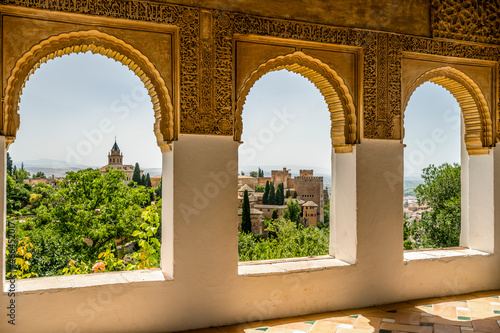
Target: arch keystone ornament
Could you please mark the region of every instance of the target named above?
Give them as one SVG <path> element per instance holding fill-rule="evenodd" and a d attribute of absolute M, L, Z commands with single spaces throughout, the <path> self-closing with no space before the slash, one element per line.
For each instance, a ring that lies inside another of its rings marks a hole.
<path fill-rule="evenodd" d="M 255 70 L 250 75 L 245 81 L 238 94 L 236 104 L 234 131 L 234 139 L 240 142 L 243 128 L 242 117 L 243 106 L 250 90 L 255 83 L 264 75 L 270 72 L 284 69 L 301 75 L 309 80 L 319 89 L 327 104 L 330 112 L 331 124 L 331 133 L 332 145 L 336 153 L 347 153 L 352 151 L 352 145 L 356 143 L 358 135 L 356 109 L 354 105 L 353 98 L 343 79 L 331 67 L 317 59 L 307 55 L 300 51 L 294 53 L 272 59 L 262 64 Z"/>
<path fill-rule="evenodd" d="M 69 54 L 91 52 L 95 54 L 100 54 L 120 62 L 131 70 L 140 78 L 148 92 L 153 106 L 155 119 L 154 130 L 158 145 L 162 149 L 178 137 L 176 122 L 177 121 L 172 102 L 164 80 L 158 71 L 145 55 L 126 42 L 108 34 L 95 30 L 88 30 L 60 34 L 44 40 L 27 51 L 16 63 L 8 79 L 4 99 L 1 131 L 3 136 L 8 136 L 7 145 L 13 142 L 20 125 L 19 106 L 20 97 L 25 84 L 28 79 L 41 65 L 49 60 Z"/>
<path fill-rule="evenodd" d="M 469 155 L 481 155 L 489 153 L 489 148 L 495 146 L 495 139 L 492 116 L 489 106 L 482 92 L 479 87 L 472 79 L 462 72 L 450 66 L 446 66 L 430 70 L 418 77 L 409 89 L 405 96 L 404 105 L 405 110 L 410 98 L 410 97 L 419 86 L 428 81 L 439 85 L 448 90 L 456 99 L 460 106 L 464 121 L 465 127 L 465 144 Z"/>

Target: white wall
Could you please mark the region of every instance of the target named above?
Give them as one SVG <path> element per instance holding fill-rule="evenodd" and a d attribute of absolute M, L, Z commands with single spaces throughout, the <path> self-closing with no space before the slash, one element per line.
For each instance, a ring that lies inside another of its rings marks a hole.
<path fill-rule="evenodd" d="M 164 215 L 170 234 L 173 257 L 163 262 L 167 276 L 173 272 L 173 281 L 128 283 L 76 288 L 66 288 L 27 292 L 16 295 L 17 313 L 15 328 L 8 325 L 5 314 L 9 298 L 2 292 L 0 304 L 0 332 L 165 332 L 351 308 L 433 296 L 440 296 L 500 288 L 500 261 L 497 253 L 490 255 L 404 262 L 403 257 L 402 203 L 403 187 L 403 145 L 397 141 L 365 140 L 355 148 L 351 156 L 337 156 L 335 163 L 341 160 L 356 167 L 344 185 L 352 187 L 354 177 L 356 189 L 347 189 L 350 197 L 355 197 L 357 216 L 349 221 L 357 225 L 348 229 L 350 252 L 355 251 L 355 264 L 318 271 L 304 271 L 296 273 L 243 276 L 238 275 L 236 210 L 237 206 L 237 144 L 230 137 L 182 135 L 165 158 L 164 174 L 173 173 L 167 177 L 169 185 L 164 187 L 164 204 L 170 194 L 173 210 L 170 217 Z M 500 188 L 497 179 L 500 174 L 500 165 L 494 163 L 495 189 Z M 496 250 L 499 244 L 499 228 L 494 228 Z M 500 199 L 495 192 L 495 207 L 499 207 Z M 337 230 L 336 239 L 341 242 L 343 236 Z M 341 175 L 337 175 L 336 184 L 341 184 Z M 495 225 L 500 223 L 499 216 L 495 214 Z M 2 162 L 0 171 L 4 172 L 5 166 Z"/>

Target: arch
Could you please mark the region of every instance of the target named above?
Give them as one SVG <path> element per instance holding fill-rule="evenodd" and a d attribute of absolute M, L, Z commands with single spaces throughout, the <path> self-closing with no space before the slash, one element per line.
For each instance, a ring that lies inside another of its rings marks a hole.
<path fill-rule="evenodd" d="M 309 56 L 300 51 L 294 53 L 272 59 L 261 65 L 255 70 L 251 74 L 245 81 L 240 91 L 237 99 L 234 125 L 235 131 L 234 137 L 236 141 L 241 141 L 242 129 L 243 129 L 242 118 L 242 109 L 249 91 L 256 81 L 269 72 L 285 69 L 301 75 L 309 80 L 319 89 L 325 100 L 329 108 L 331 121 L 331 133 L 332 145 L 337 153 L 349 152 L 352 151 L 352 144 L 356 143 L 357 139 L 357 121 L 356 112 L 353 99 L 343 79 L 329 66 L 319 60 Z"/>
<path fill-rule="evenodd" d="M 34 46 L 17 61 L 8 79 L 5 93 L 2 120 L 2 134 L 6 136 L 9 145 L 15 140 L 16 133 L 20 126 L 19 105 L 21 94 L 27 80 L 41 65 L 51 59 L 73 53 L 83 53 L 90 51 L 95 54 L 100 54 L 117 61 L 126 66 L 138 76 L 148 91 L 153 105 L 155 119 L 154 131 L 158 144 L 163 151 L 171 141 L 177 139 L 176 119 L 172 102 L 164 80 L 149 59 L 136 49 L 118 38 L 96 30 L 87 30 L 60 34 L 44 40 Z"/>
<path fill-rule="evenodd" d="M 457 100 L 460 106 L 462 112 L 465 125 L 465 143 L 469 155 L 474 155 L 487 154 L 490 148 L 494 145 L 495 141 L 491 111 L 485 98 L 479 87 L 472 79 L 462 72 L 452 67 L 448 66 L 433 69 L 426 72 L 416 79 L 409 89 L 405 96 L 403 105 L 405 110 L 409 101 L 410 97 L 417 88 L 425 82 L 429 81 L 439 85 L 448 90 Z"/>

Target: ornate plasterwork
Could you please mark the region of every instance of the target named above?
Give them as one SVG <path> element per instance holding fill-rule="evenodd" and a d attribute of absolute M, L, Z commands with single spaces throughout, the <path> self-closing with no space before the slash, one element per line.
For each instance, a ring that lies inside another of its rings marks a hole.
<path fill-rule="evenodd" d="M 29 76 L 35 72 L 42 64 L 51 59 L 72 53 L 89 52 L 103 55 L 120 62 L 134 72 L 142 81 L 150 96 L 153 106 L 155 117 L 154 131 L 160 147 L 176 138 L 175 121 L 175 115 L 170 96 L 163 79 L 153 64 L 139 51 L 118 38 L 96 30 L 88 30 L 61 34 L 47 39 L 34 46 L 18 60 L 9 77 L 5 91 L 2 134 L 14 138 L 20 124 L 20 118 L 18 112 L 18 106 L 23 87 Z"/>
<path fill-rule="evenodd" d="M 181 108 L 180 113 L 180 129 L 181 133 L 234 135 L 232 127 L 235 121 L 236 98 L 232 85 L 233 65 L 233 46 L 232 41 L 234 34 L 247 34 L 361 47 L 363 51 L 363 91 L 362 138 L 401 139 L 400 124 L 402 116 L 401 93 L 401 60 L 403 51 L 450 56 L 467 59 L 500 60 L 499 46 L 483 45 L 356 29 L 338 27 L 288 20 L 268 18 L 222 11 L 209 11 L 212 15 L 210 34 L 203 41 L 200 35 L 200 9 L 151 1 L 119 0 L 94 1 L 90 0 L 5 0 L 4 3 L 36 8 L 170 24 L 179 26 L 181 58 L 180 89 Z M 450 13 L 442 6 L 457 5 L 458 0 L 433 2 L 433 18 L 434 36 L 495 43 L 495 40 L 483 38 L 494 36 L 462 29 L 466 24 Z M 485 7 L 489 14 L 479 13 L 481 17 L 493 17 L 498 0 Z M 201 95 L 207 92 L 213 97 L 211 103 L 200 105 Z M 479 31 L 498 31 L 491 27 Z M 471 34 L 461 38 L 458 33 Z M 199 81 L 201 77 L 205 78 L 202 86 Z M 493 129 L 499 128 L 495 122 Z"/>
<path fill-rule="evenodd" d="M 465 133 L 464 137 L 467 150 L 470 155 L 474 155 L 487 153 L 488 148 L 494 144 L 495 136 L 492 127 L 492 116 L 485 98 L 477 84 L 470 78 L 460 71 L 447 65 L 446 67 L 436 68 L 428 71 L 416 79 L 411 86 L 409 90 L 405 95 L 404 108 L 405 108 L 412 93 L 423 83 L 429 81 L 440 85 L 448 90 L 457 100 L 461 108 L 465 126 Z"/>
<path fill-rule="evenodd" d="M 329 108 L 332 125 L 331 130 L 332 145 L 335 149 L 337 153 L 351 151 L 351 144 L 356 142 L 357 134 L 357 125 L 356 112 L 353 100 L 348 88 L 342 78 L 334 70 L 324 63 L 305 54 L 302 52 L 298 51 L 291 54 L 274 58 L 261 65 L 251 73 L 238 93 L 237 98 L 235 116 L 235 140 L 240 141 L 243 127 L 242 118 L 243 105 L 250 90 L 256 81 L 269 72 L 284 69 L 300 74 L 312 82 L 320 91 L 324 98 Z"/>
<path fill-rule="evenodd" d="M 432 31 L 434 37 L 440 37 L 461 40 L 500 44 L 500 0 L 432 0 Z"/>

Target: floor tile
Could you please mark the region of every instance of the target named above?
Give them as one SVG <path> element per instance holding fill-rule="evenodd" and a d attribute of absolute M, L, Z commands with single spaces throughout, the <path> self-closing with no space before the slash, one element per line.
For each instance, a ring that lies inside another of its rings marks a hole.
<path fill-rule="evenodd" d="M 495 333 L 500 333 L 500 327 L 497 322 L 496 320 L 490 319 L 475 319 L 477 320 L 472 320 L 472 325 L 475 331 Z"/>

